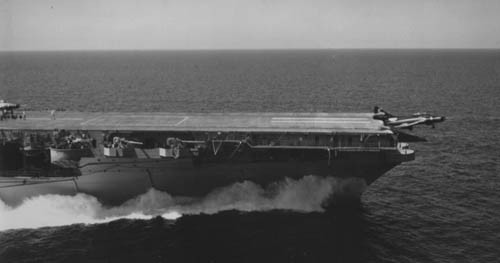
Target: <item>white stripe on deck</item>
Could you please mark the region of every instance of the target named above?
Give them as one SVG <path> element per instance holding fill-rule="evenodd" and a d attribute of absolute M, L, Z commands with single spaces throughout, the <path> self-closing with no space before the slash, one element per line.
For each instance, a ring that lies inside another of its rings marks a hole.
<path fill-rule="evenodd" d="M 83 118 L 67 118 L 63 117 L 52 119 L 53 118 L 41 117 L 32 117 L 30 118 L 26 118 L 26 120 L 57 120 L 70 121 L 74 121 L 83 120 Z"/>
<path fill-rule="evenodd" d="M 167 127 L 178 126 L 190 118 L 187 116 L 173 116 L 157 115 L 151 114 L 153 115 L 113 115 L 99 116 L 83 122 L 79 124 L 83 126 L 102 125 L 102 122 L 107 122 L 103 125 L 120 126 L 141 127 L 146 126 Z M 119 119 L 119 121 L 115 120 Z"/>
<path fill-rule="evenodd" d="M 96 117 L 95 117 L 84 122 L 80 123 L 80 125 L 84 126 L 91 122 L 92 122 L 102 117 L 100 116 Z"/>
<path fill-rule="evenodd" d="M 285 117 L 281 118 L 272 118 L 271 121 L 273 123 L 308 123 L 329 124 L 348 124 L 350 123 L 355 124 L 364 124 L 373 123 L 371 122 L 373 121 L 360 118 L 304 118 L 300 117 L 300 118 Z"/>
<path fill-rule="evenodd" d="M 185 117 L 180 121 L 175 124 L 175 126 L 178 126 L 185 121 L 189 119 L 189 117 L 185 116 L 187 117 Z"/>
<path fill-rule="evenodd" d="M 369 118 L 355 118 L 337 117 L 273 117 L 272 120 L 365 120 Z"/>

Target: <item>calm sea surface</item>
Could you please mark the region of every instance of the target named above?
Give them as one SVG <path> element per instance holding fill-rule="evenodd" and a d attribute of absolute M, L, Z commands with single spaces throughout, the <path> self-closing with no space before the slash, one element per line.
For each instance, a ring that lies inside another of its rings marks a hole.
<path fill-rule="evenodd" d="M 124 208 L 107 209 L 89 196 L 64 197 L 48 196 L 29 201 L 14 210 L 0 202 L 0 262 L 173 262 L 177 261 L 232 262 L 499 262 L 500 250 L 500 50 L 403 50 L 321 50 L 316 51 L 216 51 L 38 52 L 0 52 L 0 98 L 23 104 L 26 108 L 35 110 L 54 109 L 80 111 L 169 111 L 184 112 L 217 111 L 368 112 L 377 104 L 395 115 L 426 111 L 447 116 L 447 121 L 435 128 L 418 127 L 412 132 L 427 138 L 428 142 L 411 144 L 417 152 L 416 160 L 396 167 L 371 185 L 363 196 L 361 204 L 324 211 L 319 206 L 322 196 L 316 189 L 329 183 L 311 175 L 300 181 L 284 181 L 277 197 L 250 183 L 237 184 L 199 201 L 198 206 L 184 207 L 174 202 L 168 194 L 149 192 L 139 202 Z"/>

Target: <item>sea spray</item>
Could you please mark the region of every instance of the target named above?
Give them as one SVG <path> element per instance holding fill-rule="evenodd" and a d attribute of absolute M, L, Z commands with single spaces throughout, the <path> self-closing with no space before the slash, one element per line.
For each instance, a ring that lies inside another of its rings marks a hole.
<path fill-rule="evenodd" d="M 132 219 L 142 219 L 147 220 L 159 215 L 167 219 L 175 219 L 181 216 L 174 211 L 160 211 L 157 206 L 141 206 L 142 202 L 134 203 L 135 206 L 128 202 L 120 207 L 108 208 L 102 206 L 95 197 L 83 194 L 78 194 L 74 196 L 46 195 L 27 199 L 23 204 L 15 208 L 8 207 L 4 203 L 0 201 L 0 230 L 22 228 L 34 228 L 48 226 L 59 226 L 79 223 L 90 224 L 107 222 L 123 218 Z M 152 190 L 143 196 L 160 195 L 166 195 L 168 194 Z M 155 210 L 158 213 L 150 213 Z M 141 199 L 142 196 L 137 198 Z"/>
<path fill-rule="evenodd" d="M 12 228 L 32 228 L 46 226 L 54 226 L 78 223 L 95 223 L 96 214 L 99 210 L 101 206 L 99 202 L 93 197 L 81 194 L 74 196 L 44 195 L 25 200 L 19 207 L 11 208 L 5 205 L 0 205 L 1 209 L 0 216 L 0 230 Z"/>
<path fill-rule="evenodd" d="M 167 219 L 175 219 L 184 214 L 212 214 L 223 210 L 262 211 L 274 209 L 286 209 L 301 212 L 322 211 L 322 203 L 333 194 L 338 183 L 334 178 L 314 176 L 310 175 L 298 180 L 286 179 L 264 188 L 250 181 L 239 182 L 213 191 L 204 198 L 194 199 L 179 197 L 173 197 L 166 193 L 152 189 L 146 193 L 128 201 L 121 206 L 108 208 L 101 205 L 95 197 L 83 194 L 72 196 L 46 195 L 27 199 L 19 207 L 11 208 L 0 201 L 0 230 L 19 228 L 33 228 L 47 226 L 56 226 L 80 223 L 88 224 L 109 222 L 120 218 L 137 219 L 150 219 L 155 216 L 161 216 Z"/>
<path fill-rule="evenodd" d="M 228 210 L 232 209 L 246 211 L 262 211 L 274 209 L 286 209 L 304 212 L 321 211 L 323 202 L 331 195 L 336 184 L 336 180 L 331 177 L 307 176 L 299 180 L 295 180 L 287 178 L 265 189 L 252 182 L 247 181 L 239 183 L 220 189 L 211 193 L 200 201 L 191 205 L 181 207 L 181 212 L 186 213 L 215 213 L 222 210 Z"/>

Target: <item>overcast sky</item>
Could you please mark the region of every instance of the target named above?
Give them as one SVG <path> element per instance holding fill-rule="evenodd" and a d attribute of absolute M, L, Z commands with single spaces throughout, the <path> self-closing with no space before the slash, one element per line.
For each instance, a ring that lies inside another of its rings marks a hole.
<path fill-rule="evenodd" d="M 330 48 L 500 48 L 500 0 L 294 0 L 155 0 L 151 1 L 139 0 L 0 0 L 0 50 L 49 50 L 72 49 L 237 49 Z"/>

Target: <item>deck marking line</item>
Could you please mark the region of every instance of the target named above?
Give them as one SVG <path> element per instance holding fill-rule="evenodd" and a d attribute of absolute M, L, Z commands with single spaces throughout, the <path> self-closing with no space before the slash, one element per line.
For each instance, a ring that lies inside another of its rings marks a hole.
<path fill-rule="evenodd" d="M 178 126 L 179 125 L 188 119 L 190 118 L 186 116 L 180 121 L 178 122 L 173 126 Z"/>
<path fill-rule="evenodd" d="M 65 117 L 61 118 L 57 118 L 57 116 L 55 120 L 83 120 L 83 118 L 63 118 Z"/>
<path fill-rule="evenodd" d="M 367 118 L 361 117 L 316 117 L 310 116 L 312 117 L 271 117 L 274 119 L 365 119 Z"/>
<path fill-rule="evenodd" d="M 367 121 L 367 118 L 329 118 L 315 117 L 311 118 L 311 117 L 306 118 L 296 117 L 298 118 L 286 117 L 276 117 L 272 118 L 272 121 L 285 121 L 283 120 L 292 121 L 292 120 L 295 121 L 314 120 L 318 120 L 341 121 Z"/>
<path fill-rule="evenodd" d="M 303 119 L 305 120 L 270 120 L 273 122 L 294 122 L 311 121 L 317 121 L 322 122 L 320 121 L 333 122 L 370 122 L 372 121 L 366 120 L 325 120 L 327 119 L 320 120 L 322 119 L 317 120 L 311 119 L 307 120 Z"/>
<path fill-rule="evenodd" d="M 83 126 L 86 125 L 90 122 L 96 121 L 98 119 L 102 117 L 103 116 L 98 116 L 96 117 L 95 117 L 84 122 L 83 122 L 79 124 Z"/>
<path fill-rule="evenodd" d="M 34 117 L 30 118 L 26 118 L 26 120 L 53 120 L 53 119 L 45 117 Z M 61 118 L 57 118 L 54 120 L 83 120 L 83 118 L 71 118 L 59 117 Z"/>
<path fill-rule="evenodd" d="M 186 116 L 172 116 L 150 115 L 110 115 L 108 116 L 99 116 L 88 120 L 80 124 L 81 126 L 90 125 L 98 126 L 106 122 L 106 125 L 109 125 L 121 127 L 161 127 L 170 127 L 179 125 L 190 118 Z"/>
<path fill-rule="evenodd" d="M 294 120 L 280 120 L 278 121 L 271 121 L 271 123 L 329 123 L 348 124 L 357 124 L 364 123 L 368 124 L 372 122 L 370 121 L 336 121 L 318 120 L 300 120 L 302 121 Z"/>
<path fill-rule="evenodd" d="M 309 117 L 271 117 L 274 119 L 368 119 L 365 117 L 316 117 L 313 116 Z"/>
<path fill-rule="evenodd" d="M 26 120 L 51 120 L 51 118 L 43 117 L 27 117 Z"/>
<path fill-rule="evenodd" d="M 110 118 L 142 118 L 153 119 L 157 117 L 160 118 L 175 118 L 179 119 L 180 118 L 184 118 L 187 116 L 178 116 L 160 115 L 154 115 L 156 114 L 148 115 L 134 115 L 112 114 L 114 115 L 99 116 L 96 118 L 105 118 L 103 117 Z"/>

